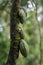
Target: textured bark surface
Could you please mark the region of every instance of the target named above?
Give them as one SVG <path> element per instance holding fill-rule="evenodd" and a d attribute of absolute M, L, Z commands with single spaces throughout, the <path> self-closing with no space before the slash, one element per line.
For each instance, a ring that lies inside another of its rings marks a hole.
<path fill-rule="evenodd" d="M 11 43 L 10 47 L 9 54 L 8 58 L 7 63 L 6 65 L 16 65 L 16 59 L 18 58 L 19 54 L 19 47 L 20 41 L 20 37 L 19 33 L 17 29 L 17 25 L 19 24 L 19 16 L 18 15 L 20 6 L 21 0 L 14 0 L 11 8 L 10 21 L 10 33 Z"/>

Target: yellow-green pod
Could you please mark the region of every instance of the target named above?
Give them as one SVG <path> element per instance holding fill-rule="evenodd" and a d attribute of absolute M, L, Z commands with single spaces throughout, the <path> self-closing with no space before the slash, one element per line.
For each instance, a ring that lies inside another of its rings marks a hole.
<path fill-rule="evenodd" d="M 25 57 L 27 57 L 29 52 L 29 47 L 25 40 L 22 39 L 20 45 L 20 50 L 21 54 Z"/>

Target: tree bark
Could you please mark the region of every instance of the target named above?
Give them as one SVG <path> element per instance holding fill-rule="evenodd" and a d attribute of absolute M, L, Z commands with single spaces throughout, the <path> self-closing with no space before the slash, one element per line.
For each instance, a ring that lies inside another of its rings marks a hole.
<path fill-rule="evenodd" d="M 17 38 L 21 38 L 20 37 L 19 33 L 17 29 L 17 25 L 19 24 L 19 16 L 18 18 L 19 9 L 21 5 L 19 4 L 21 4 L 21 0 L 13 0 L 13 3 L 11 8 L 10 19 L 10 35 L 11 43 L 9 53 L 7 63 L 6 65 L 16 65 L 16 61 L 19 55 L 19 51 L 20 39 Z"/>

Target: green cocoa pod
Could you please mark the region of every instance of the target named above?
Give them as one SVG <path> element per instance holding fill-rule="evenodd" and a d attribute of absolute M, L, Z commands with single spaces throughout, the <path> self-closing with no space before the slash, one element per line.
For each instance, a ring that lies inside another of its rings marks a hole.
<path fill-rule="evenodd" d="M 24 35 L 23 28 L 22 28 L 18 25 L 16 28 L 18 31 L 21 39 L 24 39 Z"/>
<path fill-rule="evenodd" d="M 19 33 L 22 40 L 23 38 L 24 40 L 24 33 L 22 29 L 21 30 Z"/>
<path fill-rule="evenodd" d="M 19 17 L 20 23 L 24 24 L 22 23 L 26 22 L 26 15 L 23 9 L 20 9 L 19 12 Z"/>
<path fill-rule="evenodd" d="M 22 39 L 20 45 L 20 51 L 23 56 L 26 57 L 28 56 L 29 48 L 28 44 Z"/>

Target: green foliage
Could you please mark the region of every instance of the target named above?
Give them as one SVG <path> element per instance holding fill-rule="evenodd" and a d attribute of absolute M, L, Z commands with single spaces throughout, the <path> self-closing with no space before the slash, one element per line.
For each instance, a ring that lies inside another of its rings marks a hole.
<path fill-rule="evenodd" d="M 1 2 L 0 0 L 0 10 L 4 10 L 8 4 L 9 1 L 8 0 L 4 0 Z"/>
<path fill-rule="evenodd" d="M 22 5 L 25 5 L 23 6 L 27 5 L 27 1 L 29 0 L 22 0 Z"/>
<path fill-rule="evenodd" d="M 6 61 L 7 61 L 7 57 L 9 48 L 8 49 L 9 45 L 9 40 L 6 36 L 5 30 L 2 32 L 0 32 L 0 65 L 5 65 Z"/>

